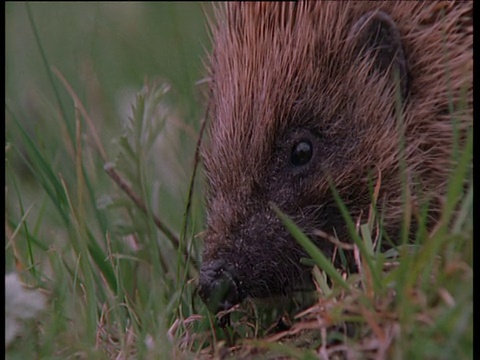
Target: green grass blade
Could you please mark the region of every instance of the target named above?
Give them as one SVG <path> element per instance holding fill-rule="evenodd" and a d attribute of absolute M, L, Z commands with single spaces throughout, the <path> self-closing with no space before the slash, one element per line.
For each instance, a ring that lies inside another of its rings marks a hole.
<path fill-rule="evenodd" d="M 297 225 L 274 205 L 273 204 L 273 209 L 277 215 L 281 220 L 287 229 L 292 235 L 312 258 L 318 266 L 328 274 L 331 278 L 345 289 L 350 291 L 350 286 L 341 276 L 337 271 L 331 262 L 318 248 L 301 230 Z"/>
<path fill-rule="evenodd" d="M 28 161 L 21 152 L 16 149 L 19 156 L 23 159 L 25 163 L 36 176 L 36 178 L 41 184 L 50 197 L 57 208 L 58 212 L 68 226 L 70 221 L 68 215 L 68 203 L 62 186 L 58 178 L 54 173 L 50 165 L 23 127 L 14 114 L 10 112 L 13 120 L 20 132 L 27 150 L 32 160 Z"/>
<path fill-rule="evenodd" d="M 358 247 L 369 268 L 372 275 L 374 285 L 375 289 L 380 289 L 381 285 L 381 280 L 379 274 L 375 271 L 376 267 L 374 262 L 373 255 L 367 249 L 364 243 L 361 238 L 358 234 L 355 228 L 355 225 L 345 205 L 339 195 L 333 184 L 330 184 L 331 190 L 335 200 L 337 204 L 346 223 L 348 231 L 350 236 Z"/>
<path fill-rule="evenodd" d="M 25 3 L 30 24 L 35 37 L 36 42 L 40 52 L 43 64 L 49 80 L 51 86 L 54 92 L 56 100 L 60 109 L 62 116 L 67 127 L 70 138 L 73 139 L 74 135 L 73 125 L 69 122 L 67 120 L 66 112 L 62 103 L 59 92 L 55 84 L 45 52 L 39 35 L 38 30 L 35 24 L 31 10 L 30 4 L 31 3 L 27 2 Z"/>

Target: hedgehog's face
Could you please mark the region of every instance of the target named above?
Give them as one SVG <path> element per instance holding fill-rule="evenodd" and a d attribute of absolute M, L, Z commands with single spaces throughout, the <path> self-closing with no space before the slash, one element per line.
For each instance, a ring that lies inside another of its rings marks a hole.
<path fill-rule="evenodd" d="M 325 140 L 314 131 L 306 128 L 298 128 L 278 138 L 270 160 L 259 169 L 259 182 L 255 181 L 248 194 L 242 196 L 237 189 L 231 189 L 230 194 L 235 193 L 234 200 L 212 194 L 209 204 L 209 225 L 205 241 L 205 250 L 200 283 L 200 294 L 213 312 L 227 309 L 246 298 L 263 298 L 275 295 L 287 295 L 293 292 L 313 289 L 310 273 L 311 268 L 302 265 L 300 259 L 306 255 L 272 210 L 271 204 L 276 204 L 296 222 L 310 237 L 315 238 L 314 229 L 325 229 L 326 223 L 330 227 L 341 223 L 341 218 L 328 193 L 327 182 L 322 169 L 322 157 L 327 157 L 325 145 Z M 331 254 L 332 248 L 331 244 L 318 242 L 327 257 Z"/>
<path fill-rule="evenodd" d="M 340 237 L 345 234 L 342 218 L 331 194 L 329 182 L 333 181 L 345 202 L 353 207 L 349 209 L 354 215 L 368 208 L 370 201 L 368 186 L 368 171 L 382 155 L 374 149 L 394 149 L 395 145 L 390 136 L 395 126 L 389 126 L 391 114 L 386 114 L 383 119 L 381 111 L 365 105 L 365 99 L 359 99 L 358 91 L 368 94 L 364 87 L 370 74 L 363 74 L 365 81 L 359 80 L 348 73 L 349 62 L 336 74 L 312 67 L 309 74 L 296 74 L 291 70 L 287 70 L 284 78 L 278 78 L 282 71 L 271 72 L 269 60 L 259 63 L 247 57 L 243 68 L 234 67 L 229 56 L 240 55 L 252 50 L 248 48 L 233 55 L 221 54 L 215 57 L 214 71 L 220 71 L 221 75 L 214 75 L 210 143 L 204 157 L 209 190 L 208 203 L 208 227 L 205 239 L 205 249 L 200 277 L 199 294 L 212 312 L 228 309 L 248 297 L 257 298 L 288 294 L 313 288 L 309 268 L 301 264 L 305 253 L 286 229 L 271 208 L 272 202 L 296 222 L 303 231 L 314 240 L 326 256 L 331 256 L 334 248 L 333 244 L 316 236 L 314 230 L 319 229 Z M 396 61 L 402 77 L 405 69 L 399 36 L 393 22 L 386 14 L 377 12 L 362 16 L 352 29 L 354 33 L 349 41 L 361 41 L 357 55 L 365 65 L 364 54 L 370 54 L 373 69 L 378 69 L 381 74 L 391 70 L 390 64 Z M 386 107 L 385 113 L 391 112 L 393 105 L 376 104 L 373 97 L 371 104 Z M 295 69 L 295 62 L 306 59 L 291 58 L 289 64 Z M 385 84 L 376 84 L 372 90 L 381 91 Z M 228 82 L 239 78 L 245 81 L 234 85 Z M 328 81 L 327 76 L 337 76 L 338 82 Z M 372 140 L 373 132 L 382 133 L 380 137 Z M 288 93 L 278 90 L 283 86 L 287 86 Z M 325 62 L 341 60 L 325 58 Z M 242 76 L 237 73 L 243 70 L 247 75 Z M 259 95 L 252 99 L 251 92 Z M 375 76 L 384 80 L 387 76 Z M 385 36 L 389 43 L 384 46 Z"/>

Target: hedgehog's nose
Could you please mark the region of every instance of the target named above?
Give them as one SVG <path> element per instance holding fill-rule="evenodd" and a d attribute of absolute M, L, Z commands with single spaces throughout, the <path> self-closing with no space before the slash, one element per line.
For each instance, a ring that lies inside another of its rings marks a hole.
<path fill-rule="evenodd" d="M 201 271 L 198 291 L 201 298 L 211 312 L 215 314 L 220 311 L 229 309 L 243 300 L 240 290 L 237 283 L 235 271 L 233 267 L 229 266 L 222 260 L 217 260 L 203 265 Z"/>

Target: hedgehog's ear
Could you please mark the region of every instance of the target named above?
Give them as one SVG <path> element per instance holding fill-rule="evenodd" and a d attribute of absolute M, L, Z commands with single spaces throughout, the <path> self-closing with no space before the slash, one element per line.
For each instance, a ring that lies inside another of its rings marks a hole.
<path fill-rule="evenodd" d="M 403 101 L 408 93 L 408 75 L 406 59 L 401 40 L 400 33 L 395 23 L 389 15 L 381 11 L 372 11 L 363 15 L 352 27 L 348 36 L 348 41 L 352 41 L 355 53 L 360 57 L 371 56 L 375 58 L 374 62 L 375 68 L 381 71 L 386 72 L 390 70 L 394 81 L 399 81 L 400 89 Z"/>

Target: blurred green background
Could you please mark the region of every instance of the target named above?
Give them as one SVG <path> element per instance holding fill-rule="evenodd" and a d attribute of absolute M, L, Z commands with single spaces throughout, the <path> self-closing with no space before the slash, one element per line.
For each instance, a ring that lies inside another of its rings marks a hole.
<path fill-rule="evenodd" d="M 194 84 L 202 75 L 202 60 L 204 49 L 208 49 L 205 20 L 203 9 L 209 5 L 198 3 L 144 3 L 140 2 L 110 3 L 32 2 L 30 6 L 30 13 L 38 32 L 38 37 L 50 66 L 56 66 L 77 90 L 82 97 L 86 96 L 85 84 L 94 77 L 100 84 L 107 101 L 115 102 L 114 96 L 125 87 L 141 88 L 144 77 L 164 76 L 178 92 L 181 105 L 190 111 L 194 111 L 195 88 Z M 26 2 L 7 2 L 5 7 L 6 31 L 6 87 L 7 99 L 24 106 L 31 101 L 32 94 L 39 90 L 45 97 L 53 94 L 30 21 Z"/>
<path fill-rule="evenodd" d="M 97 2 L 45 2 L 39 3 L 7 2 L 5 7 L 6 31 L 6 84 L 6 158 L 21 187 L 21 192 L 26 204 L 33 203 L 43 196 L 37 180 L 21 158 L 24 153 L 18 130 L 12 123 L 12 117 L 18 119 L 44 156 L 50 161 L 53 169 L 67 180 L 75 181 L 69 167 L 73 158 L 68 153 L 68 134 L 73 135 L 75 126 L 75 113 L 72 99 L 51 69 L 56 68 L 65 77 L 93 119 L 110 159 L 115 159 L 117 146 L 115 141 L 122 133 L 137 92 L 141 90 L 146 81 L 157 79 L 171 86 L 167 101 L 172 109 L 181 130 L 175 134 L 173 145 L 158 157 L 159 176 L 162 205 L 158 210 L 174 228 L 180 224 L 193 163 L 194 146 L 201 118 L 204 116 L 204 85 L 200 84 L 206 73 L 204 64 L 209 47 L 205 14 L 210 11 L 210 5 L 205 3 Z M 9 177 L 7 174 L 7 212 L 14 217 L 19 218 L 18 200 L 12 200 L 13 193 Z M 111 181 L 102 174 L 94 178 L 98 196 L 112 187 Z M 83 132 L 87 152 L 90 136 L 84 125 Z M 93 162 L 98 162 L 97 167 L 102 165 L 97 156 L 92 154 Z M 32 209 L 32 214 L 40 210 L 38 202 Z M 161 171 L 173 166 L 175 171 Z"/>

